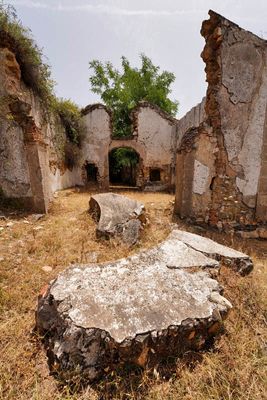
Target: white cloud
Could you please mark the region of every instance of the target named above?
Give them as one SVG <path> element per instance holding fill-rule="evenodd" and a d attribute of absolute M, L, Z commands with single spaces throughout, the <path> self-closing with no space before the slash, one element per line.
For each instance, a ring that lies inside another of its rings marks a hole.
<path fill-rule="evenodd" d="M 11 2 L 15 6 L 21 6 L 31 8 L 46 9 L 56 11 L 63 11 L 67 12 L 80 11 L 85 11 L 89 13 L 96 14 L 114 15 L 123 16 L 166 16 L 189 15 L 206 12 L 204 10 L 197 9 L 185 10 L 159 10 L 147 9 L 133 10 L 122 8 L 115 7 L 103 4 L 94 5 L 90 4 L 70 5 L 63 5 L 62 3 L 58 3 L 53 5 L 31 0 L 15 0 Z"/>

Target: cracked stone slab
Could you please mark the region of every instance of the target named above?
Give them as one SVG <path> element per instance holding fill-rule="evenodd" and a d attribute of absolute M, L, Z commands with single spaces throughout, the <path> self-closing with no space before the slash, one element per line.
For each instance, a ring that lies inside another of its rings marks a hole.
<path fill-rule="evenodd" d="M 131 245 L 136 243 L 140 235 L 141 223 L 145 223 L 145 218 L 144 213 L 145 209 L 143 204 L 133 199 L 131 199 L 125 196 L 112 193 L 102 193 L 91 196 L 89 203 L 89 211 L 95 218 L 99 222 L 96 231 L 98 237 L 103 237 L 108 238 L 117 234 L 121 235 L 124 242 Z"/>
<path fill-rule="evenodd" d="M 215 336 L 221 333 L 224 319 L 232 305 L 222 295 L 222 289 L 218 282 L 212 278 L 211 271 L 219 271 L 219 262 L 188 246 L 176 237 L 176 230 L 171 235 L 160 245 L 127 258 L 113 262 L 101 264 L 77 265 L 70 267 L 60 274 L 39 297 L 36 321 L 37 330 L 43 334 L 51 369 L 60 375 L 61 379 L 70 381 L 76 378 L 90 382 L 123 365 L 154 366 L 165 358 L 178 356 L 190 349 L 199 350 Z"/>
<path fill-rule="evenodd" d="M 235 250 L 226 246 L 220 244 L 208 238 L 203 237 L 189 232 L 178 230 L 174 230 L 171 236 L 182 241 L 184 243 L 194 249 L 203 253 L 212 258 L 223 261 L 237 271 L 242 276 L 246 275 L 252 271 L 253 267 L 253 262 L 249 256 L 241 252 Z"/>

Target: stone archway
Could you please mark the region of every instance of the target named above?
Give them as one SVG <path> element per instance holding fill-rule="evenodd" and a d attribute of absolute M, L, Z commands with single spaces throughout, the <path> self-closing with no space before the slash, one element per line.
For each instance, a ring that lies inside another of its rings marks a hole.
<path fill-rule="evenodd" d="M 133 187 L 143 188 L 144 184 L 144 178 L 143 163 L 145 156 L 145 152 L 143 146 L 136 142 L 136 140 L 118 139 L 113 139 L 110 145 L 109 150 L 109 184 L 112 185 L 132 186 Z M 128 150 L 129 155 L 132 155 L 135 161 L 132 166 L 130 162 L 126 167 L 120 169 L 117 174 L 114 170 L 114 165 L 112 159 L 112 155 L 119 149 L 125 150 L 123 155 L 125 156 Z"/>

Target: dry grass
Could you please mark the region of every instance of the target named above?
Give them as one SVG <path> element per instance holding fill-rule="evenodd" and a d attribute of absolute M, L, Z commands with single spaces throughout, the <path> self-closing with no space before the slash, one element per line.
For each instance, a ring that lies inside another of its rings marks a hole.
<path fill-rule="evenodd" d="M 249 277 L 241 278 L 228 269 L 223 269 L 220 278 L 225 287 L 226 297 L 232 301 L 234 309 L 226 323 L 226 333 L 209 351 L 198 354 L 188 354 L 176 364 L 166 365 L 159 373 L 151 371 L 130 371 L 118 376 L 110 376 L 103 382 L 92 388 L 87 388 L 80 392 L 70 392 L 69 388 L 61 386 L 49 374 L 45 355 L 39 340 L 32 333 L 37 295 L 43 285 L 53 278 L 70 263 L 113 260 L 134 253 L 140 248 L 150 247 L 164 239 L 171 229 L 171 216 L 173 196 L 166 194 L 150 194 L 127 192 L 127 196 L 136 198 L 144 202 L 149 214 L 150 225 L 144 231 L 140 243 L 130 250 L 116 240 L 106 241 L 95 240 L 95 224 L 87 212 L 89 193 L 81 193 L 71 190 L 59 193 L 49 215 L 36 222 L 31 215 L 15 214 L 6 214 L 8 220 L 0 220 L 0 249 L 0 399 L 69 400 L 125 399 L 244 400 L 260 400 L 267 399 L 267 357 L 266 338 L 267 300 L 265 291 L 267 280 L 267 242 L 252 241 L 246 242 L 216 234 L 209 234 L 218 240 L 250 252 L 255 262 L 255 270 Z M 7 226 L 11 221 L 13 225 Z"/>

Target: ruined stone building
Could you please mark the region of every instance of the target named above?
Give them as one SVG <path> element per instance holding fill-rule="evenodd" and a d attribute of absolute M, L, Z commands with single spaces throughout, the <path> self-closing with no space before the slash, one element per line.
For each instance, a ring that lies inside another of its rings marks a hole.
<path fill-rule="evenodd" d="M 62 123 L 59 117 L 47 112 L 38 96 L 24 82 L 20 64 L 16 58 L 15 52 L 8 40 L 0 40 L 0 93 L 1 99 L 0 108 L 0 181 L 1 195 L 8 199 L 15 199 L 22 206 L 41 212 L 47 212 L 51 200 L 55 191 L 77 185 L 86 185 L 94 180 L 101 190 L 108 190 L 110 181 L 109 154 L 116 148 L 129 148 L 135 151 L 138 156 L 138 163 L 135 173 L 136 186 L 141 189 L 162 190 L 173 188 L 175 177 L 174 171 L 177 130 L 177 120 L 164 112 L 157 107 L 147 103 L 140 104 L 132 113 L 133 127 L 132 136 L 122 139 L 114 138 L 112 134 L 112 114 L 104 105 L 98 104 L 87 106 L 83 111 L 83 119 L 85 130 L 79 152 L 79 161 L 74 165 L 67 165 L 63 156 L 66 137 Z"/>
<path fill-rule="evenodd" d="M 121 148 L 129 148 L 134 150 L 137 154 L 139 160 L 136 171 L 136 186 L 142 189 L 164 190 L 174 187 L 175 174 L 174 174 L 176 142 L 177 134 L 177 120 L 164 112 L 157 107 L 146 102 L 142 102 L 133 110 L 132 114 L 133 128 L 131 137 L 112 137 L 112 117 L 111 113 L 105 106 L 98 104 L 86 107 L 83 111 L 86 133 L 82 147 L 82 168 L 85 169 L 89 165 L 88 172 L 92 171 L 92 175 L 102 189 L 108 189 L 110 180 L 109 175 L 109 155 L 114 149 Z M 86 174 L 89 180 L 93 178 Z"/>
<path fill-rule="evenodd" d="M 206 97 L 179 121 L 147 102 L 140 103 L 132 112 L 132 133 L 130 137 L 118 138 L 112 136 L 112 113 L 104 105 L 96 104 L 85 107 L 82 112 L 85 130 L 79 152 L 79 162 L 74 165 L 66 165 L 60 154 L 61 141 L 64 136 L 64 128 L 58 117 L 47 115 L 37 95 L 25 84 L 22 72 L 14 50 L 8 41 L 0 39 L 0 182 L 1 194 L 6 198 L 14 198 L 37 211 L 46 212 L 54 191 L 77 185 L 86 185 L 93 182 L 102 190 L 108 190 L 110 183 L 110 156 L 115 149 L 128 148 L 136 153 L 138 161 L 134 173 L 135 185 L 143 190 L 170 190 L 176 187 L 175 212 L 181 216 L 220 227 L 227 224 L 241 226 L 267 222 L 267 130 L 266 115 L 267 93 L 267 42 L 245 30 L 210 10 L 210 19 L 203 22 L 201 33 L 207 42 L 201 55 L 206 65 L 208 87 Z"/>
<path fill-rule="evenodd" d="M 240 227 L 251 224 L 267 222 L 267 116 L 266 112 L 267 98 L 267 42 L 249 32 L 210 10 L 210 19 L 203 22 L 201 32 L 206 42 L 202 55 L 203 60 L 206 64 L 206 71 L 208 86 L 206 97 L 201 104 L 180 120 L 178 130 L 179 134 L 176 164 L 176 193 L 175 212 L 182 217 L 188 217 L 199 222 L 204 222 L 220 227 L 227 225 Z"/>

